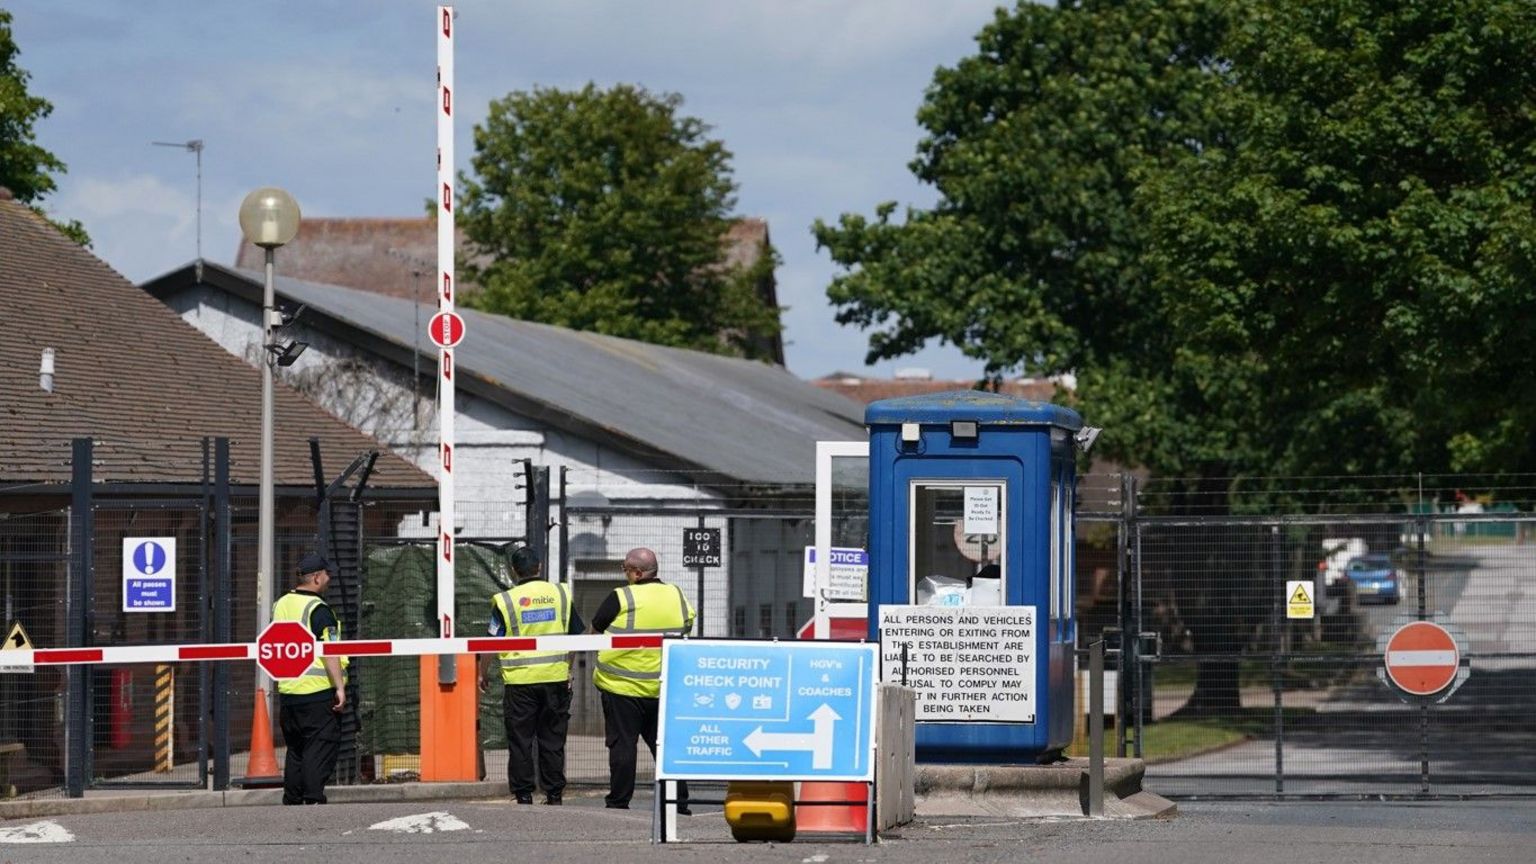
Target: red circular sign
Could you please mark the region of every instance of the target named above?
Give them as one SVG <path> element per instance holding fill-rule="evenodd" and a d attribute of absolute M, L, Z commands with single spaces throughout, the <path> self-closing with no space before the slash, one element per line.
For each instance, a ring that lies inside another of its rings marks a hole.
<path fill-rule="evenodd" d="M 461 316 L 452 312 L 439 312 L 433 316 L 429 323 L 429 335 L 433 343 L 442 348 L 453 348 L 462 340 L 465 330 L 464 322 Z"/>
<path fill-rule="evenodd" d="M 316 657 L 316 641 L 310 630 L 296 621 L 274 621 L 267 626 L 257 639 L 257 662 L 261 669 L 274 679 L 282 680 L 300 677 L 313 663 Z"/>
<path fill-rule="evenodd" d="M 1430 696 L 1440 693 L 1454 682 L 1459 666 L 1459 650 L 1451 634 L 1443 627 L 1431 621 L 1413 621 L 1399 628 L 1387 641 L 1384 657 L 1386 671 L 1393 684 L 1406 693 L 1416 696 Z"/>

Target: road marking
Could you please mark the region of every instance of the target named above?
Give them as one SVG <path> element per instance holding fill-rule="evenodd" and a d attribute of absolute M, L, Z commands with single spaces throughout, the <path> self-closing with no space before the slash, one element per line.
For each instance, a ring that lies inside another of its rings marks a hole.
<path fill-rule="evenodd" d="M 398 833 L 431 833 L 464 830 L 470 828 L 467 824 L 447 812 L 438 811 L 428 813 L 402 817 L 381 822 L 370 826 L 370 830 L 380 830 Z"/>
<path fill-rule="evenodd" d="M 76 839 L 72 833 L 54 821 L 41 821 L 24 825 L 0 828 L 0 844 L 11 843 L 63 843 L 72 842 Z"/>

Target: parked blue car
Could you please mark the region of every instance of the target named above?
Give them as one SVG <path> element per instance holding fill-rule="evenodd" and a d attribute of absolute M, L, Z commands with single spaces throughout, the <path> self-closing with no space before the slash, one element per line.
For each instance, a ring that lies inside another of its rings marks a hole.
<path fill-rule="evenodd" d="M 1345 571 L 1355 590 L 1357 601 L 1363 603 L 1375 601 L 1387 604 L 1397 604 L 1401 596 L 1401 583 L 1399 571 L 1393 565 L 1388 554 L 1364 554 L 1350 560 Z"/>

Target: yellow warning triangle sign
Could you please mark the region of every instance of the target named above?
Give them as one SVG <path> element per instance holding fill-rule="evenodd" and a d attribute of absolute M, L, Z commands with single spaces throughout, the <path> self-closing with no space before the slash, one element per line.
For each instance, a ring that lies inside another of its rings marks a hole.
<path fill-rule="evenodd" d="M 32 650 L 33 646 L 25 630 L 20 622 L 16 622 L 11 629 L 4 645 L 0 646 L 0 650 Z"/>
<path fill-rule="evenodd" d="M 1299 584 L 1295 589 L 1288 601 L 1289 603 L 1300 604 L 1310 604 L 1312 599 L 1304 584 Z"/>

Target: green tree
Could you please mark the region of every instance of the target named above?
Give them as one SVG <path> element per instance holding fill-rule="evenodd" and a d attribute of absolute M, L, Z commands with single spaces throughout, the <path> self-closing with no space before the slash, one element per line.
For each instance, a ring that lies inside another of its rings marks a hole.
<path fill-rule="evenodd" d="M 1292 474 L 1359 476 L 1412 470 L 1529 471 L 1536 458 L 1536 367 L 1532 362 L 1532 217 L 1536 72 L 1521 57 L 1536 38 L 1536 7 L 1524 0 L 1460 0 L 1432 5 L 1392 0 L 1175 0 L 1091 0 L 1003 11 L 978 37 L 978 54 L 937 73 L 918 117 L 925 130 L 912 171 L 941 194 L 937 204 L 893 222 L 894 205 L 814 227 L 818 241 L 845 270 L 828 289 L 842 322 L 872 328 L 870 359 L 901 356 L 936 338 L 986 362 L 988 373 L 1077 371 L 1079 408 L 1105 431 L 1100 445 L 1107 454 L 1184 482 L 1170 507 L 1228 511 L 1233 490 Z M 1232 616 L 1260 586 L 1222 574 L 1237 550 L 1213 554 L 1170 590 L 1200 652 L 1236 653 L 1253 629 Z M 1237 704 L 1236 664 L 1203 664 L 1192 705 L 1222 709 Z"/>
<path fill-rule="evenodd" d="M 835 226 L 817 221 L 812 233 L 844 270 L 828 289 L 840 322 L 871 329 L 869 361 L 902 356 L 936 338 L 984 362 L 988 375 L 1077 373 L 1096 377 L 1080 393 L 1112 392 L 1138 420 L 1133 430 L 1106 422 L 1099 452 L 1181 474 L 1190 451 L 1173 443 L 1170 419 L 1153 409 L 1169 385 L 1159 380 L 1145 387 L 1170 349 L 1145 260 L 1149 228 L 1134 210 L 1137 192 L 1146 176 L 1221 137 L 1211 104 L 1225 81 L 1215 54 L 1224 28 L 1223 3 L 1201 0 L 1023 4 L 996 17 L 977 37 L 978 53 L 936 73 L 917 118 L 926 132 L 910 169 L 941 196 L 931 209 L 909 209 L 898 223 L 893 202 L 879 207 L 874 220 L 846 213 Z"/>
<path fill-rule="evenodd" d="M 755 290 L 760 270 L 727 267 L 724 242 L 736 193 L 728 152 L 701 120 L 679 114 L 682 97 L 621 85 L 603 91 L 590 84 L 578 91 L 547 89 L 513 93 L 492 103 L 486 121 L 474 129 L 473 176 L 461 175 L 460 219 L 474 259 L 465 263 L 466 278 L 480 287 L 465 298 L 468 305 L 525 319 L 668 345 L 743 356 L 758 356 L 765 337 L 779 333 L 779 309 L 765 305 Z M 771 268 L 777 257 L 767 248 L 763 265 Z"/>
<path fill-rule="evenodd" d="M 55 174 L 63 174 L 67 167 L 53 154 L 35 143 L 34 125 L 52 112 L 51 102 L 28 93 L 29 73 L 17 64 L 19 49 L 14 40 L 10 24 L 13 16 L 7 11 L 0 8 L 0 185 L 10 190 L 15 199 L 28 205 L 47 218 L 38 202 L 56 189 Z M 50 219 L 55 226 L 82 245 L 89 245 L 89 238 L 79 221 L 60 222 Z"/>
<path fill-rule="evenodd" d="M 1161 315 L 1180 350 L 1173 358 L 1177 375 L 1193 383 L 1225 365 L 1240 388 L 1208 387 L 1203 408 L 1249 451 L 1237 468 L 1283 474 L 1373 474 L 1427 471 L 1527 472 L 1536 467 L 1536 334 L 1525 324 L 1536 312 L 1533 199 L 1536 195 L 1536 72 L 1525 59 L 1536 33 L 1536 6 L 1522 0 L 1468 0 L 1431 4 L 1378 0 L 1254 4 L 1233 29 L 1225 50 L 1236 73 L 1219 109 L 1231 137 L 1151 179 L 1142 190 Z"/>

